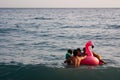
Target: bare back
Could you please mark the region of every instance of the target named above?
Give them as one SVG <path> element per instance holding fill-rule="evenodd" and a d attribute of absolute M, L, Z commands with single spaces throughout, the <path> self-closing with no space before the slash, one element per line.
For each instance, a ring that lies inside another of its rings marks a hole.
<path fill-rule="evenodd" d="M 75 67 L 79 67 L 80 65 L 81 60 L 85 58 L 83 57 L 75 56 L 73 57 L 72 58 L 72 62 Z"/>

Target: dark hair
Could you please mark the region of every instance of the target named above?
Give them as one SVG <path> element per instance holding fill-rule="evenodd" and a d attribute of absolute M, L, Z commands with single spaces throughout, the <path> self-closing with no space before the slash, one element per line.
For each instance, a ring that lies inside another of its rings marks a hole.
<path fill-rule="evenodd" d="M 86 52 L 86 48 L 84 46 L 83 51 L 83 55 L 87 55 Z"/>
<path fill-rule="evenodd" d="M 73 53 L 74 56 L 77 56 L 78 53 L 77 50 L 74 50 Z"/>
<path fill-rule="evenodd" d="M 76 50 L 81 52 L 81 49 L 80 48 L 76 48 L 78 49 Z"/>
<path fill-rule="evenodd" d="M 72 55 L 72 50 L 70 49 L 68 49 L 68 53 L 71 53 Z"/>
<path fill-rule="evenodd" d="M 85 47 L 84 46 L 83 51 L 86 51 Z"/>

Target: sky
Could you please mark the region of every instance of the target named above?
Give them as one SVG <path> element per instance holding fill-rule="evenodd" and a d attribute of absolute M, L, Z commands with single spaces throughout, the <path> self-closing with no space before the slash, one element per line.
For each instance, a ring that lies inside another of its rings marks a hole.
<path fill-rule="evenodd" d="M 0 8 L 120 8 L 120 0 L 0 0 Z"/>

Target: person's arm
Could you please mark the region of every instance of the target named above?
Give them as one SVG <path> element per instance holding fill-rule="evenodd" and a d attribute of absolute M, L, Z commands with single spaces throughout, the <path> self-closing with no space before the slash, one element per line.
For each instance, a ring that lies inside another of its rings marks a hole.
<path fill-rule="evenodd" d="M 102 64 L 106 64 L 107 63 L 103 61 L 100 55 L 99 55 L 94 52 L 93 51 L 93 55 L 97 58 L 99 59 L 99 60 Z"/>
<path fill-rule="evenodd" d="M 93 56 L 99 58 L 97 59 L 101 60 L 101 56 L 94 52 L 93 51 Z"/>
<path fill-rule="evenodd" d="M 86 54 L 85 56 L 83 56 L 82 55 L 81 60 L 86 58 Z"/>
<path fill-rule="evenodd" d="M 69 58 L 65 60 L 64 63 L 66 63 L 72 59 L 70 58 Z"/>

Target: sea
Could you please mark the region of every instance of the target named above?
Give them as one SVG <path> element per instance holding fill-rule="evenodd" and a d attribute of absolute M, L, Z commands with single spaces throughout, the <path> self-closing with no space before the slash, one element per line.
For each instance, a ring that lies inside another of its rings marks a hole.
<path fill-rule="evenodd" d="M 120 80 L 120 8 L 0 8 L 0 80 Z M 81 65 L 81 66 L 77 68 L 71 67 L 65 64 L 64 62 L 65 58 L 65 54 L 66 54 L 68 49 L 72 49 L 73 50 L 77 48 L 79 48 L 82 50 L 88 40 L 93 40 L 95 48 L 91 50 L 93 51 L 100 55 L 101 55 L 102 58 L 107 64 L 102 65 L 98 66 L 93 66 Z"/>

